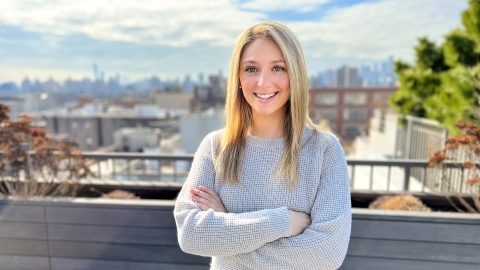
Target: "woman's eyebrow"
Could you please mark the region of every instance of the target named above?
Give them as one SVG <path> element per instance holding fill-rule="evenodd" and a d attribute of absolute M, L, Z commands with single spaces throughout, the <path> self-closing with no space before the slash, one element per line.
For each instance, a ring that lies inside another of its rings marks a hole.
<path fill-rule="evenodd" d="M 259 62 L 252 60 L 249 60 L 242 62 L 242 64 L 256 64 Z M 284 60 L 273 60 L 275 61 L 271 61 L 271 63 L 286 63 L 286 61 Z"/>

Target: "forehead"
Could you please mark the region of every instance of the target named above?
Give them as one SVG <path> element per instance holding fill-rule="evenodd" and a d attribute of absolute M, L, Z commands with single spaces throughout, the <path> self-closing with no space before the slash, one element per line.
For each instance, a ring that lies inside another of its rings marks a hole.
<path fill-rule="evenodd" d="M 278 45 L 271 40 L 267 39 L 257 39 L 252 42 L 245 47 L 242 54 L 241 59 L 243 61 L 258 61 L 256 62 L 265 61 L 274 61 L 283 60 L 284 62 L 284 57 Z"/>

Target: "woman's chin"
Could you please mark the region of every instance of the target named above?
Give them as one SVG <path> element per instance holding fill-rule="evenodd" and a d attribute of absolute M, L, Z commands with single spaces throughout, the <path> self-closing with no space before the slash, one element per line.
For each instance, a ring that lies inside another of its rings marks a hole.
<path fill-rule="evenodd" d="M 261 117 L 266 117 L 275 115 L 275 112 L 277 111 L 271 110 L 255 110 L 256 113 L 255 114 Z"/>

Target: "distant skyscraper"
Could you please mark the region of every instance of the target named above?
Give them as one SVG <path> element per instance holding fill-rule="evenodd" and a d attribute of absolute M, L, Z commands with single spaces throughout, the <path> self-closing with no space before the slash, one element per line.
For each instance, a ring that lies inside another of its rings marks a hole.
<path fill-rule="evenodd" d="M 32 84 L 28 78 L 26 78 L 22 81 L 21 88 L 22 92 L 27 93 L 31 91 L 32 89 Z"/>
<path fill-rule="evenodd" d="M 99 74 L 98 67 L 96 63 L 95 62 L 93 66 L 94 76 L 94 81 L 98 80 L 99 76 Z"/>
<path fill-rule="evenodd" d="M 152 76 L 149 81 L 148 86 L 150 90 L 156 90 L 160 89 L 162 85 L 160 79 L 156 76 Z"/>
<path fill-rule="evenodd" d="M 358 71 L 357 68 L 351 68 L 347 66 L 343 66 L 337 70 L 334 77 L 333 84 L 334 87 L 361 87 L 362 83 L 361 84 L 361 79 L 358 75 Z"/>
<path fill-rule="evenodd" d="M 194 85 L 190 77 L 190 75 L 186 75 L 186 76 L 183 82 L 182 87 L 184 92 L 192 92 L 192 91 L 194 87 Z"/>
<path fill-rule="evenodd" d="M 198 81 L 200 85 L 204 84 L 204 74 L 203 73 L 199 73 L 198 76 Z"/>

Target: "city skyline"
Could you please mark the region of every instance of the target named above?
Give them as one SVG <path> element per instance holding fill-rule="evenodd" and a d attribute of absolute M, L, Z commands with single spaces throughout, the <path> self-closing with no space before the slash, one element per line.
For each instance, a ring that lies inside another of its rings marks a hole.
<path fill-rule="evenodd" d="M 78 92 L 80 93 L 88 89 L 92 90 L 96 88 L 88 85 L 104 85 L 114 92 L 124 89 L 137 89 L 146 90 L 167 89 L 178 86 L 181 91 L 190 92 L 195 86 L 208 85 L 208 77 L 215 76 L 227 80 L 226 75 L 223 70 L 207 73 L 201 72 L 197 74 L 186 74 L 182 77 L 178 77 L 173 79 L 164 79 L 160 76 L 154 75 L 134 80 L 122 77 L 118 73 L 113 76 L 105 77 L 105 71 L 95 63 L 93 64 L 90 76 L 86 76 L 77 80 L 70 78 L 63 80 L 57 80 L 52 77 L 43 81 L 26 76 L 20 83 L 12 82 L 0 82 L 0 94 L 11 94 L 35 92 L 36 93 L 56 89 L 54 92 L 60 93 L 64 90 Z M 383 60 L 366 63 L 362 63 L 360 66 L 342 65 L 337 68 L 324 70 L 316 73 L 309 72 L 309 86 L 313 88 L 320 87 L 339 87 L 333 83 L 335 73 L 346 68 L 354 70 L 360 80 L 356 86 L 361 87 L 378 87 L 395 86 L 396 75 L 393 71 L 393 57 L 392 56 Z M 51 85 L 45 88 L 44 85 Z"/>
<path fill-rule="evenodd" d="M 287 24 L 298 36 L 305 50 L 309 73 L 314 74 L 329 69 L 335 69 L 344 64 L 358 67 L 369 61 L 378 61 L 391 55 L 411 62 L 418 37 L 427 35 L 438 43 L 449 29 L 460 26 L 460 14 L 467 6 L 467 0 L 445 0 L 440 4 L 434 0 L 402 1 L 398 0 L 282 1 L 273 5 L 264 0 L 246 1 L 216 1 L 212 2 L 186 1 L 179 3 L 164 3 L 138 0 L 134 1 L 126 0 L 115 4 L 109 1 L 84 1 L 80 4 L 63 1 L 36 0 L 32 2 L 4 0 L 0 5 L 0 83 L 12 81 L 18 84 L 26 77 L 43 81 L 53 78 L 58 81 L 77 80 L 92 76 L 92 64 L 102 67 L 106 79 L 118 75 L 127 77 L 132 81 L 156 75 L 166 80 L 183 79 L 188 74 L 194 78 L 200 73 L 215 73 L 219 70 L 228 71 L 228 63 L 237 36 L 250 25 L 265 20 L 279 20 Z"/>

